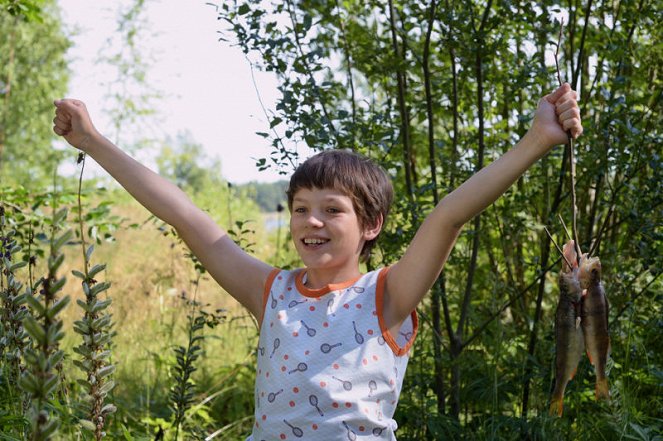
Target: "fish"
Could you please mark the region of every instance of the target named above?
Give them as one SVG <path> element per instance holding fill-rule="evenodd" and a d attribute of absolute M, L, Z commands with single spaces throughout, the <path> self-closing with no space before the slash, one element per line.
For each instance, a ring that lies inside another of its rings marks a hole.
<path fill-rule="evenodd" d="M 607 361 L 610 354 L 610 339 L 608 325 L 609 306 L 604 287 L 601 280 L 602 266 L 599 258 L 583 256 L 581 260 L 579 272 L 579 279 L 581 287 L 585 293 L 582 298 L 581 307 L 581 326 L 584 337 L 586 351 L 590 362 L 594 367 L 596 377 L 595 394 L 596 400 L 606 400 L 610 398 L 606 367 Z"/>
<path fill-rule="evenodd" d="M 555 383 L 549 410 L 550 415 L 562 416 L 563 410 L 563 399 L 566 386 L 574 376 L 584 351 L 584 336 L 580 325 L 581 317 L 581 305 L 582 291 L 578 277 L 579 270 L 576 253 L 573 241 L 569 241 L 563 248 L 563 252 L 565 259 L 562 264 L 562 269 L 559 274 L 558 281 L 560 291 L 555 320 L 555 342 L 556 346 L 555 363 Z"/>

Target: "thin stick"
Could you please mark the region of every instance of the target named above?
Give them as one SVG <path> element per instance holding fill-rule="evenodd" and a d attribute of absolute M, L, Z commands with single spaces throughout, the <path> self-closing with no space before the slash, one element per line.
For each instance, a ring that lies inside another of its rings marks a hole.
<path fill-rule="evenodd" d="M 567 137 L 570 155 L 569 154 L 570 166 L 571 192 L 572 214 L 572 230 L 575 248 L 577 255 L 578 265 L 581 257 L 581 252 L 577 232 L 577 209 L 576 202 L 575 181 L 576 169 L 574 147 L 573 137 L 571 135 L 570 131 L 567 131 Z M 561 76 L 558 61 L 558 57 L 564 23 L 560 19 L 560 29 L 555 54 L 555 61 L 559 86 L 562 86 Z"/>
<path fill-rule="evenodd" d="M 566 263 L 571 270 L 573 267 L 564 254 L 563 251 L 556 242 L 547 228 L 544 225 L 544 229 L 551 241 L 554 245 Z"/>
<path fill-rule="evenodd" d="M 573 240 L 573 238 L 566 225 L 561 215 L 558 212 L 558 217 L 567 237 L 569 240 Z"/>

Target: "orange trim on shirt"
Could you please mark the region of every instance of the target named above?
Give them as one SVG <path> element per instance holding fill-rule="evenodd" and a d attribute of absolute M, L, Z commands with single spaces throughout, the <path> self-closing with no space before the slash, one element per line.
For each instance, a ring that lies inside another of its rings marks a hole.
<path fill-rule="evenodd" d="M 264 313 L 271 288 L 275 279 L 277 275 L 281 270 L 275 267 L 270 273 L 267 278 L 265 284 L 262 301 L 262 308 L 263 314 L 262 313 L 261 323 L 265 315 Z"/>
<path fill-rule="evenodd" d="M 383 313 L 384 311 L 384 291 L 386 276 L 390 267 L 385 267 L 379 272 L 376 289 L 376 306 L 379 325 L 383 336 L 385 340 L 396 356 L 402 356 L 407 354 L 411 347 L 416 337 L 418 330 L 418 318 L 416 311 L 412 311 L 411 315 L 413 331 L 411 337 L 403 347 L 400 347 L 386 325 Z"/>
<path fill-rule="evenodd" d="M 306 287 L 303 281 L 303 278 L 306 273 L 306 270 L 300 270 L 296 276 L 295 280 L 297 289 L 303 296 L 311 298 L 318 298 L 332 291 L 335 291 L 347 288 L 351 286 L 364 275 L 360 275 L 357 277 L 348 281 L 333 284 L 329 284 L 321 288 L 313 289 Z"/>

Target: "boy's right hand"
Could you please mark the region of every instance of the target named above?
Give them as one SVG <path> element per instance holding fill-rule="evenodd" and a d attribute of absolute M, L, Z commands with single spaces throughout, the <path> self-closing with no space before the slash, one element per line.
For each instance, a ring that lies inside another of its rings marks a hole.
<path fill-rule="evenodd" d="M 54 100 L 54 104 L 56 108 L 53 131 L 58 135 L 63 137 L 68 143 L 77 148 L 86 152 L 92 138 L 100 135 L 92 123 L 84 102 L 73 99 Z"/>

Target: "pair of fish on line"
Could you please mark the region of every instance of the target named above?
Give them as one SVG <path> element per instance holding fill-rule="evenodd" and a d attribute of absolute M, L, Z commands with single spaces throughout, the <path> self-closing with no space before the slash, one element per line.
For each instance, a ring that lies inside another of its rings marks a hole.
<path fill-rule="evenodd" d="M 601 264 L 598 257 L 581 256 L 579 265 L 573 240 L 564 245 L 563 252 L 566 259 L 562 264 L 562 270 L 559 275 L 560 296 L 556 312 L 555 325 L 556 352 L 555 369 L 555 385 L 552 395 L 549 414 L 561 416 L 563 411 L 563 397 L 566 386 L 576 373 L 577 366 L 585 350 L 591 363 L 594 367 L 596 375 L 595 395 L 597 400 L 609 400 L 609 390 L 606 369 L 606 365 L 610 350 L 610 340 L 608 330 L 608 304 L 604 288 L 601 282 Z M 566 261 L 572 265 L 570 268 Z"/>

